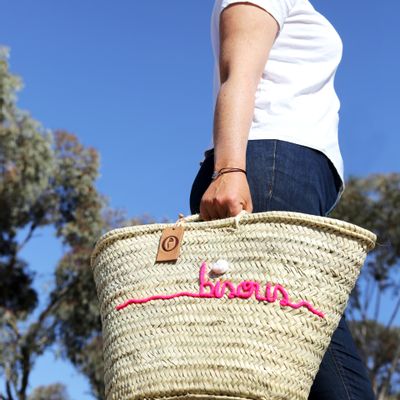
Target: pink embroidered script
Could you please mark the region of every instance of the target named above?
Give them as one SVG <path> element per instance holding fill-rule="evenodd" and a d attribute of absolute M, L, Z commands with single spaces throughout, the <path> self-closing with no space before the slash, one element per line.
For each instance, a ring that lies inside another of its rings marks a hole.
<path fill-rule="evenodd" d="M 324 313 L 313 308 L 312 305 L 305 301 L 301 301 L 296 304 L 291 303 L 285 288 L 278 284 L 274 286 L 273 292 L 271 295 L 271 283 L 267 281 L 266 288 L 266 298 L 259 294 L 260 284 L 253 281 L 244 281 L 238 284 L 236 288 L 232 282 L 228 281 L 224 281 L 222 284 L 218 280 L 214 285 L 211 281 L 205 281 L 206 263 L 204 260 L 200 269 L 200 293 L 181 292 L 169 295 L 156 295 L 141 299 L 130 299 L 115 307 L 118 311 L 132 304 L 144 303 L 153 300 L 167 300 L 178 297 L 184 296 L 202 298 L 221 298 L 224 296 L 226 288 L 228 287 L 230 291 L 228 298 L 231 299 L 237 297 L 244 299 L 250 298 L 255 291 L 255 298 L 260 301 L 276 302 L 279 292 L 283 298 L 279 302 L 281 306 L 289 306 L 295 309 L 303 306 L 316 315 L 324 319 Z M 206 292 L 205 287 L 209 287 L 210 291 Z"/>

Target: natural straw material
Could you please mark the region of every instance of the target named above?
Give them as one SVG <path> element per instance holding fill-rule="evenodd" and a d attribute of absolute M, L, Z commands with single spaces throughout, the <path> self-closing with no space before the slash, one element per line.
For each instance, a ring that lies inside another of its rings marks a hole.
<path fill-rule="evenodd" d="M 251 213 L 243 212 L 234 217 L 203 222 L 196 213 L 174 223 L 159 223 L 118 228 L 104 234 L 97 242 L 92 254 L 91 263 L 99 299 L 103 330 L 106 400 L 200 399 L 239 400 L 306 400 L 322 359 L 346 306 L 368 251 L 375 246 L 376 235 L 353 224 L 330 218 L 290 212 L 269 212 Z M 178 261 L 155 262 L 162 230 L 175 225 L 183 225 L 184 233 Z M 212 264 L 220 259 L 226 260 L 230 267 L 225 274 L 216 276 L 209 274 Z"/>

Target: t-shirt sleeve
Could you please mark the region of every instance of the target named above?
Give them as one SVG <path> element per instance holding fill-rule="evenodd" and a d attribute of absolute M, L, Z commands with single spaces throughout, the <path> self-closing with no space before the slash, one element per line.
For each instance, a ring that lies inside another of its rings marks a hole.
<path fill-rule="evenodd" d="M 262 8 L 272 15 L 279 25 L 279 29 L 282 28 L 285 20 L 288 16 L 295 3 L 298 0 L 253 0 L 249 1 L 237 0 L 222 0 L 221 5 L 220 14 L 224 8 L 231 4 L 238 3 L 249 3 L 254 4 Z"/>

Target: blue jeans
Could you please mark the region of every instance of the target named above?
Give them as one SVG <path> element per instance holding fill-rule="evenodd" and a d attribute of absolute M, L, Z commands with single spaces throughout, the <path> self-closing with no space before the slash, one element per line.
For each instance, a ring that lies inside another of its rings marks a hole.
<path fill-rule="evenodd" d="M 337 202 L 342 183 L 332 163 L 323 153 L 310 148 L 279 140 L 260 139 L 247 141 L 246 164 L 247 176 L 253 204 L 253 212 L 272 211 L 292 211 L 325 216 L 334 208 Z M 360 357 L 345 318 L 344 313 L 333 335 L 329 346 L 323 358 L 309 394 L 308 400 L 376 400 L 366 368 Z M 214 168 L 214 157 L 213 148 L 205 152 L 205 157 L 192 185 L 190 196 L 190 208 L 192 214 L 199 213 L 199 209 L 201 198 L 211 182 L 211 178 Z"/>

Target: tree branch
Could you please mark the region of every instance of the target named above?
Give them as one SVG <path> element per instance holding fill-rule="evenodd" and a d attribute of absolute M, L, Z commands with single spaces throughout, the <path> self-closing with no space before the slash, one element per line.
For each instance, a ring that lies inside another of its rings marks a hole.
<path fill-rule="evenodd" d="M 40 314 L 36 323 L 31 324 L 29 329 L 26 335 L 25 335 L 27 339 L 35 339 L 37 334 L 41 327 L 46 317 L 52 312 L 54 308 L 58 307 L 60 302 L 71 289 L 74 286 L 75 282 L 72 282 L 71 284 L 63 288 L 53 300 L 49 302 L 46 308 Z"/>
<path fill-rule="evenodd" d="M 392 324 L 400 308 L 400 295 L 398 299 L 398 300 L 392 314 L 386 327 L 388 330 Z"/>
<path fill-rule="evenodd" d="M 22 372 L 21 385 L 19 390 L 18 393 L 20 399 L 25 399 L 26 395 L 26 391 L 29 379 L 29 377 L 31 370 L 31 354 L 30 349 L 26 346 L 22 346 L 21 352 L 22 358 L 21 362 L 22 366 Z"/>
<path fill-rule="evenodd" d="M 368 310 L 370 297 L 369 293 L 370 289 L 370 284 L 371 280 L 368 274 L 366 276 L 367 283 L 365 291 L 366 293 L 365 308 L 365 312 L 369 311 Z"/>
<path fill-rule="evenodd" d="M 382 289 L 380 284 L 378 284 L 378 289 L 379 289 L 377 293 L 375 308 L 375 312 L 374 319 L 377 323 L 378 322 L 378 318 L 380 305 L 380 301 L 382 293 Z"/>
<path fill-rule="evenodd" d="M 31 353 L 30 349 L 33 343 L 36 343 L 38 333 L 42 327 L 43 324 L 48 315 L 57 307 L 58 307 L 61 301 L 71 289 L 74 286 L 75 282 L 65 287 L 58 293 L 57 297 L 54 297 L 52 301 L 50 301 L 46 308 L 42 311 L 37 320 L 37 322 L 31 324 L 28 331 L 25 335 L 21 348 L 22 360 L 21 359 L 22 369 L 21 386 L 18 391 L 19 397 L 21 398 L 25 398 L 25 394 L 27 387 L 31 370 Z"/>
<path fill-rule="evenodd" d="M 385 379 L 384 379 L 378 394 L 378 400 L 384 400 L 387 393 L 387 390 L 389 386 L 392 376 L 395 371 L 397 367 L 398 362 L 400 358 L 400 345 L 396 350 L 390 367 L 387 373 L 387 375 Z"/>
<path fill-rule="evenodd" d="M 6 384 L 6 388 L 8 399 L 9 400 L 13 400 L 13 396 L 11 390 L 10 383 L 7 379 Z"/>
<path fill-rule="evenodd" d="M 374 282 L 373 281 L 370 287 L 370 279 L 371 278 L 367 277 L 367 284 L 366 297 L 364 305 L 364 309 L 362 306 L 360 311 L 362 318 L 362 320 L 365 321 L 368 319 L 367 315 L 370 301 L 372 298 L 374 292 L 374 288 L 375 288 Z M 371 290 L 371 292 L 368 291 Z"/>
<path fill-rule="evenodd" d="M 18 247 L 17 250 L 17 254 L 22 249 L 31 238 L 35 229 L 36 228 L 38 223 L 36 222 L 34 222 L 30 227 L 30 229 L 26 237 Z"/>
<path fill-rule="evenodd" d="M 16 319 L 14 314 L 11 310 L 7 309 L 5 313 L 6 323 L 6 327 L 7 325 L 19 340 L 21 336 L 16 323 L 15 321 Z"/>

